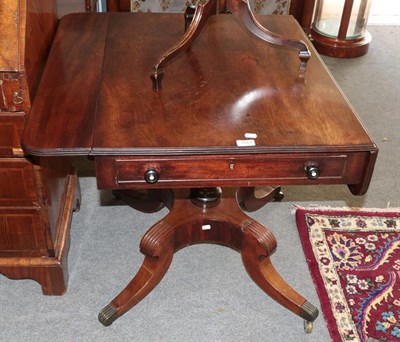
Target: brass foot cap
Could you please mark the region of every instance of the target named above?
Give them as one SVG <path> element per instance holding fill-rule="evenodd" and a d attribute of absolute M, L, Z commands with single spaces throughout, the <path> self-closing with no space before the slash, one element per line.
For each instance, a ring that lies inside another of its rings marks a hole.
<path fill-rule="evenodd" d="M 117 309 L 111 304 L 109 304 L 101 310 L 98 316 L 99 321 L 105 326 L 110 326 L 118 317 L 117 313 Z"/>
<path fill-rule="evenodd" d="M 313 305 L 307 301 L 302 305 L 301 309 L 300 316 L 306 320 L 307 321 L 312 322 L 318 317 L 319 313 L 318 309 Z"/>

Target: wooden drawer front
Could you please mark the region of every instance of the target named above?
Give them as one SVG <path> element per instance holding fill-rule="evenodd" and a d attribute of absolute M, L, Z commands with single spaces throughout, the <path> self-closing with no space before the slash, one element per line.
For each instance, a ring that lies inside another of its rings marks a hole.
<path fill-rule="evenodd" d="M 34 166 L 27 160 L 23 158 L 0 158 L 0 207 L 40 206 L 36 184 L 36 176 Z"/>
<path fill-rule="evenodd" d="M 23 256 L 47 256 L 48 252 L 47 250 L 45 229 L 43 227 L 39 210 L 36 208 L 20 210 L 14 209 L 4 209 L 0 208 L 0 257 Z"/>
<path fill-rule="evenodd" d="M 24 102 L 24 98 L 22 92 L 20 84 L 20 74 L 16 72 L 10 73 L 6 73 L 2 72 L 4 73 L 0 73 L 0 111 L 7 111 L 11 112 L 20 111 L 23 109 Z"/>
<path fill-rule="evenodd" d="M 366 154 L 358 155 L 344 154 L 275 155 L 264 155 L 225 157 L 211 156 L 185 157 L 134 158 L 126 157 L 96 157 L 96 170 L 99 188 L 127 188 L 150 187 L 143 178 L 147 170 L 153 168 L 160 175 L 157 183 L 151 184 L 152 187 L 172 187 L 221 186 L 243 186 L 285 184 L 321 184 L 358 183 L 360 176 L 354 165 L 361 162 L 366 158 Z M 313 181 L 307 177 L 306 169 L 307 165 L 316 165 L 320 171 L 320 176 Z"/>
<path fill-rule="evenodd" d="M 0 156 L 23 156 L 23 151 L 20 142 L 22 133 L 25 123 L 25 115 L 23 112 L 11 113 L 4 113 L 0 112 Z"/>

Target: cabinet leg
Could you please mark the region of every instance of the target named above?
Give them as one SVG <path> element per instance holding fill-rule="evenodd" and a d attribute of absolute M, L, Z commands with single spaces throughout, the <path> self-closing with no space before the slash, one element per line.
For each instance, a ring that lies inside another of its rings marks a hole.
<path fill-rule="evenodd" d="M 39 283 L 44 295 L 64 295 L 67 289 L 68 273 L 55 258 L 44 259 L 39 257 L 31 258 L 24 257 L 26 258 L 0 258 L 0 273 L 11 279 L 31 279 Z"/>
<path fill-rule="evenodd" d="M 81 199 L 79 183 L 76 173 L 72 172 L 67 178 L 64 196 L 62 196 L 62 202 L 60 206 L 59 215 L 55 231 L 58 233 L 54 241 L 54 252 L 55 256 L 42 256 L 28 257 L 24 256 L 20 257 L 0 257 L 0 273 L 12 279 L 33 279 L 41 285 L 43 294 L 48 295 L 63 295 L 67 289 L 68 278 L 67 259 L 70 240 L 69 233 L 72 217 L 72 210 L 79 210 L 80 199 Z"/>
<path fill-rule="evenodd" d="M 48 295 L 63 295 L 67 290 L 68 276 L 68 272 L 64 270 L 61 265 L 57 267 L 44 268 L 42 272 L 42 279 L 37 281 L 41 284 L 43 294 Z"/>

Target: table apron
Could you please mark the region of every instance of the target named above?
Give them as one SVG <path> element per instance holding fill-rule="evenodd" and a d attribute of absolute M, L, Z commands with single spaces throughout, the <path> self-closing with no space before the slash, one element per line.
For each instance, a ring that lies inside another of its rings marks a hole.
<path fill-rule="evenodd" d="M 249 155 L 225 156 L 218 155 L 196 156 L 161 156 L 141 157 L 119 156 L 101 156 L 95 158 L 97 183 L 100 189 L 158 188 L 175 188 L 225 186 L 287 185 L 310 184 L 356 184 L 360 181 L 367 163 L 368 152 L 353 152 L 349 153 L 324 153 Z M 314 165 L 321 171 L 318 179 L 308 179 L 306 169 L 308 165 Z M 144 175 L 150 169 L 155 170 L 159 176 L 159 180 L 152 184 L 146 182 Z"/>

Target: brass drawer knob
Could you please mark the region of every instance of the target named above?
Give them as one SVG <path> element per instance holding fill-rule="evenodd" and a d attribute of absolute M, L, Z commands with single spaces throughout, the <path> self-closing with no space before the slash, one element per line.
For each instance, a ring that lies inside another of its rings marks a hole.
<path fill-rule="evenodd" d="M 145 173 L 144 178 L 147 183 L 152 184 L 157 183 L 159 179 L 159 174 L 156 170 L 155 168 L 149 168 Z"/>
<path fill-rule="evenodd" d="M 306 166 L 306 174 L 309 179 L 313 180 L 317 179 L 320 175 L 320 170 L 317 165 L 311 164 Z"/>

